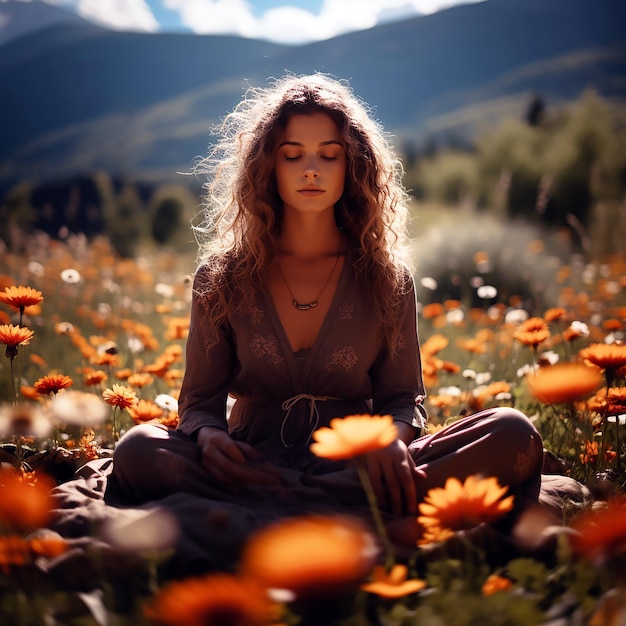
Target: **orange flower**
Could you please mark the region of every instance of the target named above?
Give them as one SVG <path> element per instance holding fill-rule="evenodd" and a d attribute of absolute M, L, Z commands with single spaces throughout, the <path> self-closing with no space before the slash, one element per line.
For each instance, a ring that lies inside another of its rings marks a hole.
<path fill-rule="evenodd" d="M 509 590 L 513 587 L 513 582 L 509 579 L 496 574 L 491 574 L 485 581 L 482 586 L 482 596 L 490 596 L 496 593 Z"/>
<path fill-rule="evenodd" d="M 41 292 L 30 287 L 18 286 L 5 287 L 4 293 L 0 292 L 0 301 L 13 307 L 23 312 L 25 307 L 38 304 L 44 299 Z"/>
<path fill-rule="evenodd" d="M 203 577 L 185 579 L 167 584 L 159 592 L 151 604 L 145 610 L 146 616 L 156 623 L 165 626 L 206 626 L 212 624 L 218 624 L 244 626 L 265 626 L 271 624 L 276 616 L 276 607 L 269 599 L 265 590 L 252 581 L 225 574 L 210 574 Z"/>
<path fill-rule="evenodd" d="M 439 352 L 443 349 L 448 345 L 449 341 L 444 335 L 440 334 L 431 335 L 422 345 L 421 350 L 422 354 L 426 356 L 433 356 Z"/>
<path fill-rule="evenodd" d="M 45 476 L 21 475 L 12 470 L 1 470 L 0 475 L 0 522 L 12 528 L 23 530 L 44 526 L 48 519 L 53 503 L 50 492 L 54 485 L 53 481 Z"/>
<path fill-rule="evenodd" d="M 435 318 L 444 314 L 445 310 L 442 304 L 438 303 L 431 303 L 424 306 L 421 312 L 422 317 L 425 319 L 430 319 Z"/>
<path fill-rule="evenodd" d="M 315 441 L 310 447 L 311 451 L 317 456 L 333 460 L 344 460 L 385 448 L 398 438 L 398 432 L 391 415 L 353 415 L 342 418 L 335 418 L 330 421 L 330 427 L 322 427 L 315 431 L 312 436 Z"/>
<path fill-rule="evenodd" d="M 150 374 L 146 373 L 137 373 L 129 376 L 126 381 L 130 385 L 137 387 L 141 387 L 149 385 L 155 380 Z"/>
<path fill-rule="evenodd" d="M 361 589 L 367 592 L 389 599 L 397 599 L 420 591 L 426 587 L 426 583 L 424 580 L 414 579 L 407 580 L 408 569 L 406 565 L 400 564 L 395 564 L 388 573 L 384 566 L 375 566 L 373 573 L 373 581 L 362 585 Z"/>
<path fill-rule="evenodd" d="M 337 517 L 306 516 L 277 522 L 256 533 L 245 546 L 241 562 L 242 572 L 260 581 L 266 588 L 289 590 L 298 597 L 306 596 L 311 597 L 334 595 L 361 583 L 371 570 L 377 553 L 373 537 L 357 522 Z"/>
<path fill-rule="evenodd" d="M 112 388 L 108 388 L 103 391 L 102 395 L 105 402 L 111 406 L 117 407 L 121 409 L 126 409 L 137 404 L 138 400 L 135 391 L 126 386 L 118 384 L 113 384 Z"/>
<path fill-rule="evenodd" d="M 602 376 L 600 370 L 594 367 L 590 367 L 580 363 L 562 363 L 540 368 L 537 372 L 526 375 L 526 382 L 530 392 L 535 398 L 547 404 L 572 403 L 590 395 L 602 385 Z"/>
<path fill-rule="evenodd" d="M 100 384 L 108 379 L 107 373 L 102 370 L 95 370 L 91 368 L 86 368 L 83 370 L 84 376 L 84 384 L 87 386 L 96 386 Z"/>
<path fill-rule="evenodd" d="M 0 343 L 5 344 L 6 346 L 5 354 L 9 359 L 13 359 L 17 354 L 17 346 L 22 345 L 28 345 L 35 332 L 27 328 L 10 324 L 0 325 Z"/>
<path fill-rule="evenodd" d="M 423 502 L 419 504 L 419 510 L 422 515 L 418 518 L 418 522 L 426 528 L 437 527 L 457 531 L 472 528 L 482 523 L 489 523 L 499 518 L 513 508 L 514 495 L 502 499 L 509 487 L 502 487 L 494 477 L 484 478 L 477 476 L 469 476 L 463 483 L 455 477 L 447 478 L 444 488 L 436 488 L 429 490 Z"/>
<path fill-rule="evenodd" d="M 45 531 L 33 536 L 29 540 L 29 546 L 31 551 L 36 555 L 49 558 L 53 558 L 61 555 L 69 550 L 69 545 L 65 539 L 53 531 Z"/>
<path fill-rule="evenodd" d="M 577 533 L 570 537 L 571 545 L 576 553 L 596 563 L 601 563 L 608 557 L 626 552 L 626 498 L 623 494 L 609 501 L 604 507 L 590 509 L 578 516 L 572 523 L 571 527 Z"/>
<path fill-rule="evenodd" d="M 145 422 L 160 418 L 163 414 L 163 410 L 153 402 L 145 400 L 139 400 L 137 404 L 128 408 L 128 412 L 135 423 Z"/>
<path fill-rule="evenodd" d="M 70 387 L 73 383 L 72 378 L 68 376 L 59 374 L 51 374 L 41 378 L 34 383 L 34 386 L 38 393 L 42 395 L 46 395 L 50 393 L 57 393 L 62 389 Z"/>
<path fill-rule="evenodd" d="M 5 536 L 0 536 L 0 571 L 4 572 L 6 575 L 10 575 L 11 567 L 24 565 L 29 560 L 29 546 L 27 540 L 17 535 L 9 535 Z"/>
<path fill-rule="evenodd" d="M 536 349 L 539 344 L 547 340 L 551 335 L 549 328 L 544 319 L 537 317 L 532 317 L 523 322 L 519 328 L 514 331 L 513 336 L 516 339 L 521 343 Z"/>
<path fill-rule="evenodd" d="M 561 307 L 548 308 L 544 313 L 543 319 L 547 322 L 556 321 L 562 319 L 566 314 L 566 310 Z"/>
<path fill-rule="evenodd" d="M 583 349 L 578 353 L 582 358 L 605 370 L 607 378 L 612 380 L 615 371 L 621 367 L 626 365 L 626 345 L 620 344 L 616 344 L 594 343 Z"/>
<path fill-rule="evenodd" d="M 580 446 L 583 448 L 584 452 L 579 455 L 581 463 L 586 464 L 596 464 L 600 455 L 601 450 L 597 441 L 586 441 Z M 617 456 L 617 452 L 611 448 L 611 446 L 607 444 L 603 444 L 602 449 L 604 460 L 608 463 L 614 460 Z"/>

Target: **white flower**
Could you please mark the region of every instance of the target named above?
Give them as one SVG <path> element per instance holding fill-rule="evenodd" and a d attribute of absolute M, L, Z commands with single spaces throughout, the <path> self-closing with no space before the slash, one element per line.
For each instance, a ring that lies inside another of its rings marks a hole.
<path fill-rule="evenodd" d="M 70 284 L 76 284 L 81 282 L 82 278 L 80 273 L 75 269 L 70 268 L 62 271 L 60 275 L 63 282 Z"/>
<path fill-rule="evenodd" d="M 437 289 L 438 285 L 437 281 L 434 278 L 430 277 L 423 277 L 420 282 L 423 287 L 429 290 L 433 291 Z"/>
<path fill-rule="evenodd" d="M 477 294 L 481 299 L 492 299 L 496 297 L 498 292 L 494 286 L 490 285 L 483 285 L 477 288 Z"/>
<path fill-rule="evenodd" d="M 24 437 L 34 437 L 40 439 L 45 437 L 52 431 L 52 425 L 49 419 L 39 406 L 34 404 L 19 403 L 16 405 L 11 405 L 7 404 L 0 407 L 0 440 L 5 440 L 15 436 Z"/>
<path fill-rule="evenodd" d="M 51 403 L 52 416 L 62 423 L 90 427 L 100 424 L 106 420 L 110 414 L 110 410 L 107 404 L 96 394 L 79 391 L 70 390 L 56 394 Z"/>
<path fill-rule="evenodd" d="M 150 510 L 126 509 L 124 516 L 108 517 L 102 526 L 101 532 L 105 541 L 122 550 L 137 553 L 161 552 L 173 547 L 179 535 L 179 524 L 172 514 L 161 508 L 156 508 Z"/>
<path fill-rule="evenodd" d="M 155 285 L 155 290 L 157 294 L 165 298 L 172 298 L 174 295 L 174 290 L 172 286 L 165 283 L 160 282 Z"/>
<path fill-rule="evenodd" d="M 154 401 L 159 407 L 165 410 L 173 412 L 178 412 L 178 401 L 173 397 L 167 394 L 158 394 Z"/>
<path fill-rule="evenodd" d="M 512 309 L 506 313 L 505 318 L 505 323 L 510 324 L 519 324 L 527 320 L 529 316 L 528 312 L 523 309 Z"/>
<path fill-rule="evenodd" d="M 589 336 L 590 333 L 588 325 L 586 323 L 579 321 L 573 321 L 569 327 L 572 332 L 579 336 Z"/>

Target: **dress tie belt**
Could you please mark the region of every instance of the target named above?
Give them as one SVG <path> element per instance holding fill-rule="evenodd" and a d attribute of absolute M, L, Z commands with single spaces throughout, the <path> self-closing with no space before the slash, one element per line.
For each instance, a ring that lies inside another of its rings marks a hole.
<path fill-rule="evenodd" d="M 281 407 L 286 413 L 281 423 L 280 434 L 281 441 L 284 447 L 292 447 L 292 444 L 286 442 L 284 430 L 293 408 L 300 400 L 308 400 L 309 404 L 309 421 L 310 431 L 305 443 L 309 441 L 313 433 L 319 427 L 319 409 L 316 402 L 331 400 L 335 400 L 340 399 L 329 396 L 319 396 L 303 393 L 292 396 L 282 403 Z"/>

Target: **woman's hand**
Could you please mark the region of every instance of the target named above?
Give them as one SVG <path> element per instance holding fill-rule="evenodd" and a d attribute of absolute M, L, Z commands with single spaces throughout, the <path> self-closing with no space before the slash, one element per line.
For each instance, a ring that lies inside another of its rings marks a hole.
<path fill-rule="evenodd" d="M 197 441 L 202 451 L 201 464 L 218 480 L 226 484 L 244 486 L 249 483 L 256 483 L 277 485 L 280 480 L 277 469 L 267 464 L 257 463 L 258 456 L 253 447 L 246 443 L 233 440 L 227 432 L 218 428 L 204 427 L 198 431 Z"/>
<path fill-rule="evenodd" d="M 379 505 L 390 510 L 395 515 L 413 514 L 417 512 L 416 482 L 423 477 L 423 473 L 417 469 L 410 455 L 406 444 L 402 440 L 398 439 L 388 447 L 366 455 L 367 470 Z"/>

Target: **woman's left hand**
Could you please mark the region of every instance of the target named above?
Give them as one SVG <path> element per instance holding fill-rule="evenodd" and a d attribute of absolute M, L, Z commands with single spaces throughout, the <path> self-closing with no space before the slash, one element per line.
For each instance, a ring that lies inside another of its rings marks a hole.
<path fill-rule="evenodd" d="M 395 515 L 412 514 L 417 512 L 417 493 L 416 484 L 423 477 L 423 473 L 417 469 L 410 455 L 406 444 L 402 440 L 398 439 L 387 447 L 366 455 L 367 470 L 378 502 L 381 507 L 389 509 Z"/>

